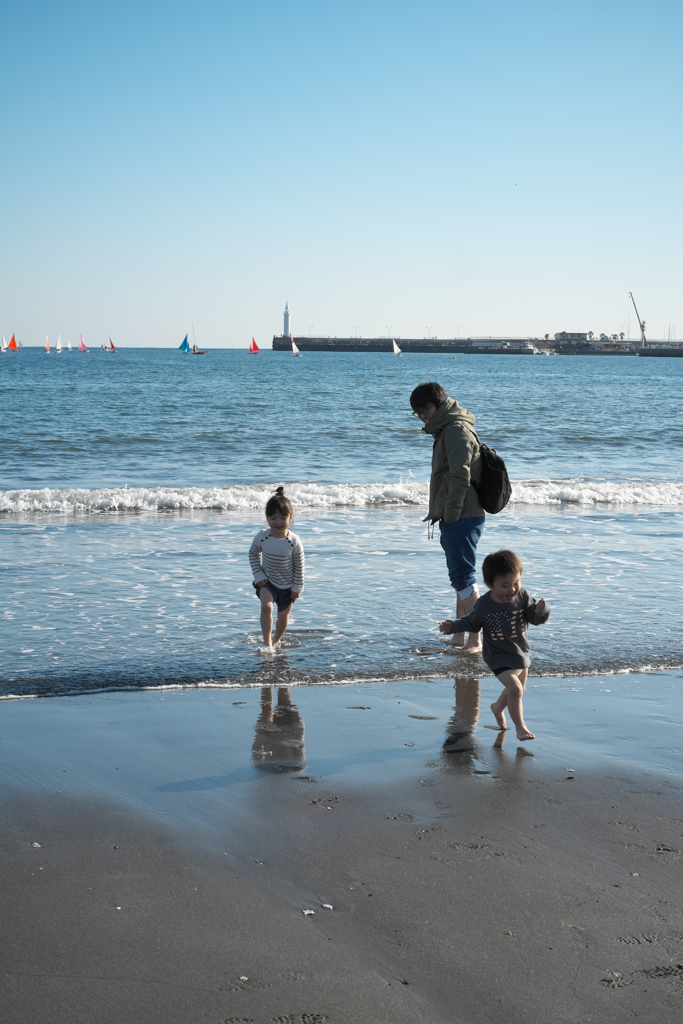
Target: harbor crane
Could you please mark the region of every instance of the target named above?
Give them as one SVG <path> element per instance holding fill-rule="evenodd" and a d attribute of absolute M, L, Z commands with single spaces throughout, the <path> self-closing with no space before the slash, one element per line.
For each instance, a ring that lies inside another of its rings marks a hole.
<path fill-rule="evenodd" d="M 645 321 L 641 320 L 632 292 L 629 292 L 629 295 L 632 301 L 639 325 L 641 333 L 641 348 L 646 349 L 648 346 L 645 334 L 645 328 L 646 324 Z"/>

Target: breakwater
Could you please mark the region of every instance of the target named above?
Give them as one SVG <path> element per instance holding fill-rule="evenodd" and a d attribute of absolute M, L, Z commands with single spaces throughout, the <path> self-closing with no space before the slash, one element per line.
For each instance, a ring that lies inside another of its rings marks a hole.
<path fill-rule="evenodd" d="M 640 354 L 673 354 L 674 350 L 639 350 L 635 342 L 616 345 L 610 342 L 574 343 L 563 343 L 542 339 L 517 338 L 429 339 L 395 339 L 403 353 L 480 354 L 513 355 L 623 355 L 636 356 Z M 345 352 L 378 352 L 393 353 L 393 338 L 334 338 L 273 336 L 272 350 L 290 352 L 293 340 L 300 351 Z"/>

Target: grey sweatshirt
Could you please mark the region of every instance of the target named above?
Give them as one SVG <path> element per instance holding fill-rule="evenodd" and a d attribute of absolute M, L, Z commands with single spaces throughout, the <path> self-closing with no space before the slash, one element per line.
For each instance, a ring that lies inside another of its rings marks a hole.
<path fill-rule="evenodd" d="M 483 660 L 492 671 L 504 668 L 521 669 L 530 667 L 530 647 L 527 636 L 528 623 L 539 625 L 548 621 L 550 609 L 547 603 L 541 612 L 537 611 L 537 602 L 523 588 L 510 603 L 499 603 L 492 598 L 490 591 L 480 597 L 472 611 L 466 616 L 451 622 L 449 633 L 476 632 L 483 628 Z"/>

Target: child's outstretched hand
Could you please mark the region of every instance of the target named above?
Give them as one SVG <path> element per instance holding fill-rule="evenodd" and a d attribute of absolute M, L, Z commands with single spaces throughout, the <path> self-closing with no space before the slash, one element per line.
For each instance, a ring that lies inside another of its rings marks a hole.
<path fill-rule="evenodd" d="M 449 634 L 453 632 L 452 625 L 453 627 L 453 620 L 444 620 L 439 622 L 439 627 L 440 631 L 444 633 Z"/>

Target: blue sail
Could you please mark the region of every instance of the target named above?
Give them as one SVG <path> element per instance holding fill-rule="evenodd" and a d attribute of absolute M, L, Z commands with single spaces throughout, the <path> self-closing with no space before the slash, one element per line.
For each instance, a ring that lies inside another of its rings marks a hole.
<path fill-rule="evenodd" d="M 179 350 L 185 352 L 190 352 L 190 347 L 188 343 L 188 336 L 186 335 L 183 341 L 179 347 Z"/>

